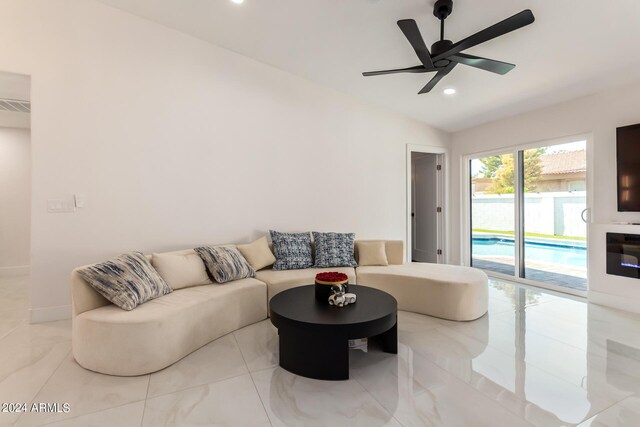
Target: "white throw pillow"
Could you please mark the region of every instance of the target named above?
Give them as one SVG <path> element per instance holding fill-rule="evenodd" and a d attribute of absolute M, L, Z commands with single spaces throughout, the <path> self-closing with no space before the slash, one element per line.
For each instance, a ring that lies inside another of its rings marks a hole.
<path fill-rule="evenodd" d="M 237 248 L 244 257 L 253 268 L 256 271 L 275 263 L 276 259 L 268 244 L 267 238 L 264 236 L 259 239 L 251 243 L 242 245 L 237 245 Z"/>
<path fill-rule="evenodd" d="M 358 254 L 358 266 L 388 266 L 388 261 L 385 248 L 385 243 L 382 241 L 374 241 L 370 242 L 357 242 Z"/>
<path fill-rule="evenodd" d="M 173 290 L 196 286 L 210 284 L 212 283 L 207 274 L 206 268 L 200 256 L 193 250 L 170 253 L 154 253 L 152 259 L 152 264 L 157 271 Z"/>

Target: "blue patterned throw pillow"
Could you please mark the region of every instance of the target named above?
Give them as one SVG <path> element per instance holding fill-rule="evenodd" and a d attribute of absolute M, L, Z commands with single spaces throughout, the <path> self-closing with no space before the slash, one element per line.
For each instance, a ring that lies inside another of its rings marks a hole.
<path fill-rule="evenodd" d="M 355 233 L 339 233 L 329 232 L 325 233 L 317 232 L 313 232 L 313 236 L 315 243 L 316 254 L 314 267 L 318 268 L 333 267 L 356 267 L 357 263 L 354 257 L 354 247 Z"/>
<path fill-rule="evenodd" d="M 280 270 L 303 269 L 313 267 L 313 260 L 311 248 L 311 237 L 310 233 L 284 233 L 271 230 L 270 233 L 273 245 L 273 250 L 276 260 L 273 266 L 273 270 Z"/>
<path fill-rule="evenodd" d="M 139 305 L 172 292 L 172 290 L 141 252 L 134 252 L 121 255 L 111 260 L 89 266 L 78 270 L 78 274 L 86 281 L 99 293 L 115 305 L 125 310 L 132 310 Z"/>
<path fill-rule="evenodd" d="M 201 247 L 193 249 L 202 259 L 209 273 L 214 280 L 219 283 L 224 283 L 236 280 L 255 277 L 255 271 L 235 247 L 217 246 L 219 247 Z"/>

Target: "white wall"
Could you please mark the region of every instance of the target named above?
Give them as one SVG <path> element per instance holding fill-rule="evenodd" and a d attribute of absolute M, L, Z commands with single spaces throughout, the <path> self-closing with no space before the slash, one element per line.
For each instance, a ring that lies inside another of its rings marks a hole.
<path fill-rule="evenodd" d="M 131 250 L 156 251 L 218 242 L 247 241 L 265 233 L 270 228 L 285 230 L 320 230 L 355 231 L 360 238 L 404 239 L 406 223 L 405 144 L 440 146 L 450 143 L 447 134 L 166 28 L 90 0 L 6 0 L 0 3 L 0 70 L 31 74 L 33 195 L 32 204 L 32 320 L 68 316 L 69 293 L 68 278 L 72 268 Z M 74 214 L 47 214 L 45 207 L 47 198 L 69 198 L 74 192 L 87 195 L 87 207 Z"/>
<path fill-rule="evenodd" d="M 640 222 L 640 213 L 617 213 L 616 190 L 616 127 L 640 122 L 640 84 L 628 85 L 547 108 L 469 129 L 453 135 L 452 156 L 454 160 L 451 173 L 452 187 L 458 193 L 452 195 L 452 223 L 462 225 L 461 211 L 463 182 L 461 181 L 462 157 L 468 154 L 558 138 L 565 136 L 592 133 L 593 147 L 588 153 L 589 180 L 593 190 L 593 197 L 590 201 L 592 224 L 589 234 L 590 287 L 589 298 L 600 301 L 607 300 L 609 304 L 621 307 L 631 298 L 636 301 L 640 298 L 640 281 L 606 275 L 604 271 L 605 251 L 604 231 L 617 228 L 613 222 Z M 455 227 L 452 231 L 453 248 L 460 246 L 455 243 L 462 242 L 460 227 Z M 451 257 L 456 263 L 461 261 L 461 252 Z M 640 226 L 628 226 L 636 232 L 640 234 Z M 640 310 L 640 305 L 635 304 L 636 310 Z"/>
<path fill-rule="evenodd" d="M 11 128 L 17 128 L 30 129 L 30 114 L 26 113 L 12 112 L 4 111 L 0 111 L 0 127 Z"/>
<path fill-rule="evenodd" d="M 0 276 L 27 273 L 30 260 L 30 210 L 31 194 L 30 141 L 30 134 L 28 129 L 21 129 L 0 127 Z"/>

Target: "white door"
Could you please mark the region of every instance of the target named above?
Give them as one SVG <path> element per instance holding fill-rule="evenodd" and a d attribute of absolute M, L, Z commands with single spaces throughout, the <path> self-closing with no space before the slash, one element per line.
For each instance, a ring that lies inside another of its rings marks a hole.
<path fill-rule="evenodd" d="M 412 261 L 423 262 L 438 263 L 439 217 L 438 191 L 439 187 L 438 174 L 439 155 L 434 153 L 424 153 L 412 152 Z"/>

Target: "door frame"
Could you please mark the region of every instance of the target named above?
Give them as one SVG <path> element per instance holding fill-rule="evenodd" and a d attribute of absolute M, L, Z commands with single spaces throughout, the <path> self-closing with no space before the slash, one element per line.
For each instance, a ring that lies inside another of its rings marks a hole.
<path fill-rule="evenodd" d="M 448 226 L 447 215 L 448 196 L 446 189 L 448 186 L 448 148 L 442 147 L 421 145 L 407 144 L 406 149 L 406 249 L 405 256 L 407 262 L 412 262 L 412 246 L 413 242 L 412 231 L 412 203 L 413 191 L 412 168 L 412 153 L 426 153 L 438 155 L 439 164 L 441 165 L 441 172 L 438 176 L 437 191 L 437 203 L 442 209 L 442 213 L 438 216 L 437 237 L 438 248 L 442 249 L 442 254 L 438 254 L 438 263 L 447 263 L 449 259 L 447 240 L 447 224 Z"/>
<path fill-rule="evenodd" d="M 471 238 L 472 234 L 471 225 L 471 193 L 470 160 L 498 154 L 513 153 L 515 162 L 519 151 L 586 140 L 587 162 L 586 185 L 586 203 L 587 215 L 586 228 L 587 260 L 589 259 L 590 247 L 589 237 L 590 233 L 590 226 L 593 222 L 593 165 L 593 133 L 581 133 L 527 143 L 468 154 L 461 158 L 461 170 L 463 187 L 461 193 L 461 235 L 460 245 L 462 252 L 461 260 L 464 266 L 471 266 Z M 490 276 L 563 293 L 583 297 L 587 296 L 590 278 L 588 260 L 587 262 L 587 291 L 581 291 L 565 287 L 557 286 L 518 277 L 517 275 L 511 276 L 495 272 L 486 272 Z M 523 213 L 521 207 L 516 202 L 514 211 L 515 219 L 514 223 L 519 224 Z M 519 246 L 515 244 L 516 274 L 517 274 L 520 255 Z M 514 238 L 520 240 L 520 229 L 516 226 Z M 518 185 L 519 174 L 515 174 L 516 185 Z"/>

